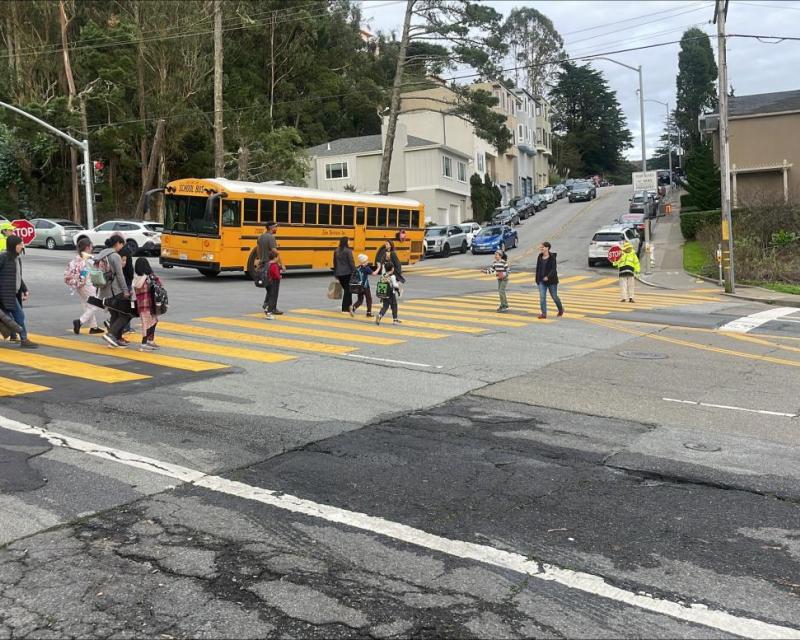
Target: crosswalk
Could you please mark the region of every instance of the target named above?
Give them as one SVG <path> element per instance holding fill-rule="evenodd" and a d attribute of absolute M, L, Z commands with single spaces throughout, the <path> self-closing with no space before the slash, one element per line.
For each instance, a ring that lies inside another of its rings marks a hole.
<path fill-rule="evenodd" d="M 96 336 L 69 334 L 65 337 L 36 334 L 29 336 L 42 347 L 35 352 L 19 350 L 8 344 L 2 350 L 0 370 L 0 397 L 25 396 L 53 391 L 65 380 L 89 382 L 98 395 L 109 393 L 129 383 L 139 384 L 160 380 L 166 372 L 190 375 L 208 375 L 228 371 L 245 363 L 278 366 L 312 355 L 326 357 L 345 357 L 363 349 L 391 357 L 393 350 L 411 341 L 429 341 L 433 344 L 467 335 L 481 334 L 492 331 L 521 329 L 535 323 L 548 325 L 570 319 L 625 314 L 638 311 L 716 302 L 720 299 L 707 290 L 685 292 L 641 291 L 634 305 L 619 303 L 615 279 L 591 279 L 581 276 L 562 280 L 561 297 L 566 309 L 565 319 L 536 319 L 539 312 L 538 294 L 529 287 L 510 286 L 508 293 L 511 309 L 503 315 L 496 313 L 497 294 L 492 286 L 479 293 L 421 298 L 402 298 L 399 305 L 403 324 L 396 325 L 386 322 L 379 326 L 363 315 L 352 318 L 337 311 L 311 308 L 296 308 L 268 323 L 260 313 L 243 313 L 237 316 L 200 316 L 187 322 L 177 322 L 165 319 L 159 322 L 157 340 L 161 348 L 158 352 L 139 352 L 133 343 L 129 349 L 110 349 Z"/>

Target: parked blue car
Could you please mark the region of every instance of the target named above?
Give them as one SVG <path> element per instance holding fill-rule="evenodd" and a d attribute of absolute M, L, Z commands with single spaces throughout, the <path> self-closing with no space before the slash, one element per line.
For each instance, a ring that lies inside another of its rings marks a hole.
<path fill-rule="evenodd" d="M 493 225 L 482 228 L 473 238 L 472 249 L 472 254 L 485 253 L 493 253 L 499 249 L 506 250 L 516 248 L 518 244 L 518 235 L 516 230 L 506 225 Z"/>

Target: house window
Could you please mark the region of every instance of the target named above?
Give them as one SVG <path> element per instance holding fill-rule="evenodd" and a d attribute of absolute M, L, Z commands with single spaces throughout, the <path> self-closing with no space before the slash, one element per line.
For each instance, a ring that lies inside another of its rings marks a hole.
<path fill-rule="evenodd" d="M 450 178 L 452 178 L 452 159 L 447 156 L 442 156 L 442 166 L 443 176 Z"/>
<path fill-rule="evenodd" d="M 457 166 L 458 172 L 458 181 L 462 182 L 466 182 L 467 178 L 467 168 L 465 162 L 458 162 Z"/>
<path fill-rule="evenodd" d="M 336 163 L 330 163 L 325 165 L 326 175 L 326 179 L 330 180 L 345 179 L 349 177 L 348 164 L 347 162 L 340 162 Z"/>
<path fill-rule="evenodd" d="M 518 124 L 518 142 L 523 142 L 524 140 L 524 129 L 522 124 Z"/>
<path fill-rule="evenodd" d="M 483 173 L 485 170 L 485 157 L 483 153 L 478 153 L 476 157 L 476 165 L 479 172 Z"/>
<path fill-rule="evenodd" d="M 536 106 L 536 116 L 541 116 L 542 114 L 542 109 L 540 105 L 538 103 Z"/>

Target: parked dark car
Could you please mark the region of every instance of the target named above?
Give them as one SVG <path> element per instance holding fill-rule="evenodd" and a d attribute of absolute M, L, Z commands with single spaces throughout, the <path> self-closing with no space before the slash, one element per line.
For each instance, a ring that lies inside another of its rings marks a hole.
<path fill-rule="evenodd" d="M 508 207 L 500 207 L 496 209 L 491 218 L 491 225 L 500 225 L 505 224 L 511 226 L 520 224 L 520 218 L 519 214 L 515 209 Z"/>
<path fill-rule="evenodd" d="M 649 223 L 649 218 L 643 213 L 628 213 L 620 216 L 617 220 L 618 224 L 626 225 L 635 227 L 641 239 L 644 240 L 645 234 L 645 225 Z"/>
<path fill-rule="evenodd" d="M 649 218 L 655 216 L 656 207 L 654 199 L 645 191 L 634 192 L 633 197 L 629 199 L 629 213 L 641 213 Z"/>
<path fill-rule="evenodd" d="M 567 188 L 565 184 L 559 184 L 554 187 L 554 192 L 557 199 L 563 198 L 567 193 Z"/>
<path fill-rule="evenodd" d="M 515 209 L 519 215 L 520 220 L 526 219 L 534 215 L 538 209 L 535 207 L 535 203 L 527 196 L 518 196 L 511 199 L 508 206 Z"/>
<path fill-rule="evenodd" d="M 548 204 L 546 199 L 540 194 L 534 194 L 529 197 L 532 202 L 534 207 L 537 212 L 547 208 Z"/>

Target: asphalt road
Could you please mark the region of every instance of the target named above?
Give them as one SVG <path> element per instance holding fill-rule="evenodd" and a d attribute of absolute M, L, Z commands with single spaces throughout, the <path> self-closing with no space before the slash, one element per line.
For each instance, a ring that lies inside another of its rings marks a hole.
<path fill-rule="evenodd" d="M 635 305 L 619 304 L 612 269 L 586 267 L 587 242 L 594 231 L 624 211 L 628 191 L 610 187 L 589 204 L 559 202 L 518 227 L 522 246 L 513 253 L 512 312 L 498 316 L 494 281 L 478 271 L 491 257 L 468 255 L 426 260 L 410 269 L 397 327 L 342 316 L 325 296 L 329 274 L 292 274 L 282 284 L 281 305 L 288 313 L 271 324 L 259 317 L 261 292 L 236 274 L 208 280 L 191 271 L 161 270 L 172 304 L 157 334 L 164 347 L 157 355 L 106 350 L 99 341 L 68 331 L 78 305 L 60 282 L 69 253 L 30 250 L 25 258 L 29 327 L 43 346 L 35 353 L 0 347 L 0 637 L 532 637 L 797 637 L 800 633 L 800 447 L 800 313 L 788 312 L 742 334 L 724 329 L 732 322 L 770 308 L 722 298 L 708 286 L 677 292 L 640 288 Z M 559 255 L 566 317 L 538 322 L 530 270 L 540 241 L 550 239 Z"/>

